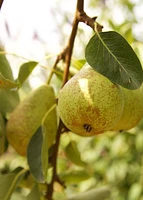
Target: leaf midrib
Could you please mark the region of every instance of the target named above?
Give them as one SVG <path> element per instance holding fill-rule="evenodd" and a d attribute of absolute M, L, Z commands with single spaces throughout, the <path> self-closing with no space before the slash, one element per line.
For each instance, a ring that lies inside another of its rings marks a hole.
<path fill-rule="evenodd" d="M 116 61 L 121 66 L 122 70 L 124 70 L 126 74 L 128 75 L 129 79 L 128 81 L 131 81 L 132 80 L 133 82 L 137 86 L 136 82 L 132 78 L 129 74 L 126 69 L 126 71 L 122 64 L 121 64 L 121 62 L 119 62 L 119 60 L 116 58 L 116 56 L 112 53 L 112 51 L 108 48 L 108 46 L 105 44 L 104 40 L 101 38 L 100 34 L 97 32 L 96 33 L 98 38 L 99 38 L 100 41 L 100 40 L 104 47 L 112 56 Z M 131 79 L 131 80 L 130 80 Z"/>

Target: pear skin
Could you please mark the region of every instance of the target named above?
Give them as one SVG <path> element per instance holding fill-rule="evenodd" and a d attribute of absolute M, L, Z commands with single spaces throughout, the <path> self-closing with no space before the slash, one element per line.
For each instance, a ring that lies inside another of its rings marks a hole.
<path fill-rule="evenodd" d="M 130 90 L 123 88 L 122 88 L 124 96 L 125 101 L 124 106 L 123 113 L 121 117 L 121 118 L 117 124 L 113 127 L 112 128 L 113 131 L 124 130 L 129 130 L 137 125 L 139 122 L 143 117 L 143 87 L 138 88 L 140 89 L 134 90 Z"/>
<path fill-rule="evenodd" d="M 84 136 L 91 136 L 102 133 L 111 129 L 119 120 L 122 114 L 124 102 L 123 96 L 121 88 L 102 75 L 98 73 L 91 67 L 88 65 L 83 67 L 80 71 L 67 82 L 61 90 L 59 94 L 58 103 L 58 109 L 59 115 L 67 128 L 73 132 L 79 135 Z"/>
<path fill-rule="evenodd" d="M 43 85 L 38 88 L 34 90 L 22 101 L 20 103 L 11 114 L 6 127 L 6 132 L 7 138 L 9 142 L 20 155 L 25 156 L 26 154 L 28 144 L 32 136 L 41 124 L 43 118 L 46 113 L 55 102 L 55 97 L 54 92 L 52 87 L 48 85 Z"/>

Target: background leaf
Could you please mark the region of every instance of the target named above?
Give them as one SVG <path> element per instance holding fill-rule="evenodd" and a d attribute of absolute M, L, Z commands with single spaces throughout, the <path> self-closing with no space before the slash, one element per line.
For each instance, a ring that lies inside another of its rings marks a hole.
<path fill-rule="evenodd" d="M 7 175 L 0 176 L 0 199 L 2 200 L 3 199 L 4 200 L 5 197 L 14 179 L 16 175 L 17 174 L 11 173 L 9 174 L 5 174 Z"/>
<path fill-rule="evenodd" d="M 28 170 L 22 169 L 24 170 L 21 170 L 17 173 L 13 172 L 5 175 L 2 175 L 0 178 L 0 199 L 3 200 L 10 200 L 10 198 L 17 185 L 26 172 Z"/>
<path fill-rule="evenodd" d="M 86 199 L 91 200 L 100 200 L 109 199 L 110 193 L 110 188 L 107 186 L 106 186 L 99 188 L 90 190 L 86 192 L 78 194 L 72 197 L 68 198 L 68 200 L 88 200 Z"/>
<path fill-rule="evenodd" d="M 75 142 L 73 141 L 71 142 L 66 146 L 65 151 L 68 158 L 75 164 L 79 166 L 84 167 L 86 166 L 86 163 L 81 160 L 79 151 L 78 150 Z"/>
<path fill-rule="evenodd" d="M 41 155 L 43 139 L 42 135 L 42 131 L 41 126 L 35 133 L 32 137 L 28 145 L 27 154 L 28 163 L 30 168 L 30 170 L 32 174 L 35 178 L 38 181 L 36 182 L 44 183 L 44 177 L 42 167 L 42 160 Z"/>
<path fill-rule="evenodd" d="M 37 183 L 32 189 L 26 199 L 27 200 L 40 200 L 40 194 Z"/>
<path fill-rule="evenodd" d="M 128 89 L 136 89 L 140 87 L 142 83 L 143 79 L 143 72 L 142 67 L 138 58 L 131 47 L 127 42 L 121 35 L 116 32 L 112 31 L 108 31 L 110 32 L 103 32 L 95 34 L 90 40 L 86 47 L 85 54 L 86 59 L 90 66 L 92 66 L 95 70 L 108 78 L 113 82 L 118 84 Z"/>
<path fill-rule="evenodd" d="M 76 171 L 66 172 L 61 174 L 60 176 L 61 180 L 65 182 L 66 183 L 71 183 L 75 184 L 78 183 L 82 183 L 80 182 L 88 179 L 90 178 L 89 172 L 88 174 L 85 170 L 78 170 Z"/>
<path fill-rule="evenodd" d="M 21 65 L 20 68 L 17 80 L 19 84 L 20 82 L 21 86 L 28 77 L 31 73 L 38 63 L 39 62 L 31 61 L 29 62 L 27 62 Z"/>

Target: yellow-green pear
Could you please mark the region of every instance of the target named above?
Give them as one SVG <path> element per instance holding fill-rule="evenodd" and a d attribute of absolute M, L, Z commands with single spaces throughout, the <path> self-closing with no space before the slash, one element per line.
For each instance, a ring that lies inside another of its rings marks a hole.
<path fill-rule="evenodd" d="M 58 109 L 59 115 L 64 123 L 68 129 L 77 134 L 83 136 L 90 136 L 102 133 L 106 131 L 111 129 L 119 120 L 122 114 L 124 101 L 121 88 L 102 75 L 96 72 L 93 68 L 88 65 L 86 65 L 74 76 L 67 82 L 61 90 L 59 94 L 58 105 Z"/>
<path fill-rule="evenodd" d="M 122 88 L 124 96 L 125 101 L 124 106 L 123 113 L 120 120 L 117 123 L 113 128 L 112 126 L 112 130 L 116 131 L 121 130 L 128 130 L 136 126 L 143 117 L 143 87 L 138 88 L 140 89 L 134 90 L 130 90 L 123 88 Z"/>
<path fill-rule="evenodd" d="M 55 102 L 55 97 L 54 92 L 52 87 L 48 85 L 43 85 L 38 88 L 34 90 L 22 101 L 20 103 L 11 114 L 6 127 L 6 132 L 7 138 L 9 142 L 15 149 L 20 155 L 25 156 L 26 154 L 28 144 L 32 136 L 41 124 L 43 118 L 46 113 Z"/>

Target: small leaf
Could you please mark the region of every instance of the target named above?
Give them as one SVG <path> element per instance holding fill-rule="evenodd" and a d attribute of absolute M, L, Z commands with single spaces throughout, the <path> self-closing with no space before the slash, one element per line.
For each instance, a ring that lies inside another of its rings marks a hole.
<path fill-rule="evenodd" d="M 43 137 L 42 154 L 42 159 L 43 173 L 46 180 L 47 175 L 48 165 L 48 151 L 49 149 L 52 145 L 56 136 L 57 130 L 57 120 L 56 105 L 54 104 L 48 111 L 44 117 L 42 123 Z"/>
<path fill-rule="evenodd" d="M 86 163 L 81 160 L 80 155 L 80 154 L 75 143 L 75 141 L 74 143 L 73 141 L 69 143 L 65 149 L 66 154 L 69 159 L 75 164 L 79 166 L 84 167 L 86 166 Z"/>
<path fill-rule="evenodd" d="M 12 71 L 9 63 L 5 55 L 3 54 L 5 53 L 0 46 L 0 72 L 6 79 L 10 79 L 12 82 L 14 80 L 13 77 Z"/>
<path fill-rule="evenodd" d="M 39 62 L 31 61 L 29 62 L 27 62 L 21 65 L 20 68 L 17 80 L 19 84 L 20 82 L 21 86 L 28 77 L 31 73 L 38 63 Z"/>
<path fill-rule="evenodd" d="M 85 59 L 79 60 L 76 59 L 72 59 L 72 64 L 75 68 L 79 70 L 83 67 L 86 62 L 86 60 Z"/>
<path fill-rule="evenodd" d="M 54 140 L 56 136 L 57 130 L 57 117 L 56 108 L 56 104 L 54 104 L 49 110 L 44 117 L 42 123 L 43 134 L 45 138 L 46 140 L 47 138 L 47 143 L 49 149 L 53 143 Z"/>
<path fill-rule="evenodd" d="M 81 183 L 79 182 L 84 181 L 90 178 L 90 176 L 85 170 L 81 170 L 79 171 L 73 171 L 65 173 L 62 173 L 60 176 L 61 180 L 66 182 L 67 183 L 75 183 L 73 184 L 77 183 Z"/>
<path fill-rule="evenodd" d="M 0 88 L 7 89 L 16 88 L 20 85 L 15 82 L 5 78 L 0 72 Z"/>
<path fill-rule="evenodd" d="M 86 59 L 89 65 L 95 69 L 95 70 L 108 78 L 113 82 L 118 84 L 128 89 L 136 89 L 140 87 L 143 81 L 143 72 L 141 64 L 138 58 L 132 48 L 122 36 L 116 32 L 112 31 L 108 31 L 110 32 L 101 32 L 94 35 L 90 40 L 86 47 L 85 54 Z"/>
<path fill-rule="evenodd" d="M 40 200 L 40 194 L 39 189 L 37 183 L 32 189 L 28 196 L 27 196 L 26 200 Z"/>
<path fill-rule="evenodd" d="M 41 156 L 42 148 L 43 139 L 42 135 L 42 131 L 41 126 L 35 133 L 32 137 L 28 145 L 27 153 L 27 157 L 30 170 L 32 174 L 35 178 L 37 181 L 38 182 L 43 183 L 45 182 L 42 168 L 42 160 Z M 32 127 L 32 124 L 31 125 Z"/>

